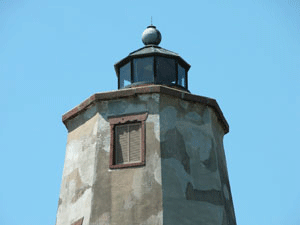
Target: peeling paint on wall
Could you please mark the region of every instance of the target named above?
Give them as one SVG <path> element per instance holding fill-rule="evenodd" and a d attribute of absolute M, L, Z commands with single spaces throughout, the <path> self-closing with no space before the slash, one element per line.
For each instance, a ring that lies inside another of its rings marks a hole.
<path fill-rule="evenodd" d="M 79 218 L 84 217 L 83 225 L 105 225 L 112 224 L 133 225 L 190 224 L 235 225 L 235 220 L 223 146 L 224 130 L 213 109 L 203 104 L 184 100 L 164 94 L 154 93 L 150 94 L 142 94 L 106 101 L 98 101 L 80 114 L 66 122 L 69 130 L 64 171 L 57 216 L 57 225 L 67 225 Z M 141 167 L 109 170 L 110 140 L 110 125 L 108 120 L 109 116 L 118 116 L 144 112 L 148 112 L 148 117 L 146 121 L 146 165 Z"/>
<path fill-rule="evenodd" d="M 221 175 L 220 171 L 223 167 L 221 162 L 225 162 L 225 155 L 222 153 L 223 149 L 221 144 L 224 133 L 220 124 L 216 119 L 215 112 L 205 105 L 189 102 L 184 102 L 173 97 L 165 96 L 161 97 L 160 113 L 161 135 L 162 177 L 164 222 L 167 224 L 223 224 L 224 212 L 233 218 L 229 224 L 236 224 L 233 212 L 233 206 L 224 201 L 229 197 L 229 191 L 225 195 L 226 189 L 223 184 L 228 182 L 228 176 Z M 198 213 L 201 218 L 196 215 Z M 201 206 L 206 205 L 206 208 Z"/>

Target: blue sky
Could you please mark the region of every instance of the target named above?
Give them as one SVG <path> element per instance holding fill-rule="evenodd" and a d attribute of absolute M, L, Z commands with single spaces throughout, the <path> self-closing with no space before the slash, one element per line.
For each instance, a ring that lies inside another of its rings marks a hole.
<path fill-rule="evenodd" d="M 113 64 L 142 46 L 141 34 L 150 23 L 150 17 L 163 35 L 160 46 L 180 54 L 191 66 L 189 73 L 189 89 L 194 94 L 216 98 L 230 126 L 230 132 L 224 137 L 224 142 L 236 217 L 239 225 L 300 225 L 300 149 L 299 145 L 300 135 L 300 0 L 288 0 L 168 1 L 139 1 L 135 0 L 119 1 L 76 1 L 0 0 L 0 93 L 1 99 L 0 124 L 1 155 L 0 160 L 0 225 L 54 225 L 64 161 L 67 131 L 60 119 L 62 115 L 95 93 L 118 89 Z"/>

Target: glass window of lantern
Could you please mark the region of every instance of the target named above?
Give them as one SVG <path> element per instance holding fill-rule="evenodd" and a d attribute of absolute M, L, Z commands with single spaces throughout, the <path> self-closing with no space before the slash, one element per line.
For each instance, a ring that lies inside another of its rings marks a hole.
<path fill-rule="evenodd" d="M 120 88 L 122 88 L 126 87 L 126 86 L 131 84 L 131 66 L 130 62 L 126 64 L 120 68 Z"/>
<path fill-rule="evenodd" d="M 156 66 L 157 82 L 161 84 L 165 84 L 169 85 L 172 84 L 176 84 L 176 73 L 175 60 L 170 58 L 160 57 L 156 57 Z"/>
<path fill-rule="evenodd" d="M 133 60 L 134 74 L 134 82 L 149 83 L 153 83 L 154 81 L 154 73 L 153 69 L 154 57 L 146 57 L 144 58 L 137 58 Z"/>
<path fill-rule="evenodd" d="M 184 68 L 179 64 L 178 65 L 178 85 L 179 85 L 186 88 L 186 72 Z"/>

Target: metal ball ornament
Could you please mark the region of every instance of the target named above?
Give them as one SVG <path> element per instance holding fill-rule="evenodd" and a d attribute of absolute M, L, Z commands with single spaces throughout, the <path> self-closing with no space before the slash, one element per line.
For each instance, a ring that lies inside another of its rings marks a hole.
<path fill-rule="evenodd" d="M 143 32 L 142 36 L 142 40 L 145 45 L 159 45 L 160 41 L 161 43 L 162 36 L 161 38 L 161 33 L 157 30 L 155 26 L 151 25 L 152 26 L 148 26 L 146 30 Z"/>

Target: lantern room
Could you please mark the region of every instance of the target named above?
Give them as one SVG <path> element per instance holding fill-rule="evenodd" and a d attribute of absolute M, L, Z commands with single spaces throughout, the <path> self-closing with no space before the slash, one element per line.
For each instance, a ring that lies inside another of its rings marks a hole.
<path fill-rule="evenodd" d="M 142 40 L 145 46 L 131 53 L 126 57 L 114 65 L 118 79 L 118 89 L 127 88 L 140 85 L 151 84 L 158 84 L 176 87 L 188 91 L 188 72 L 190 65 L 178 55 L 178 54 L 158 46 L 161 40 L 161 35 L 155 26 L 151 25 L 142 33 Z"/>

